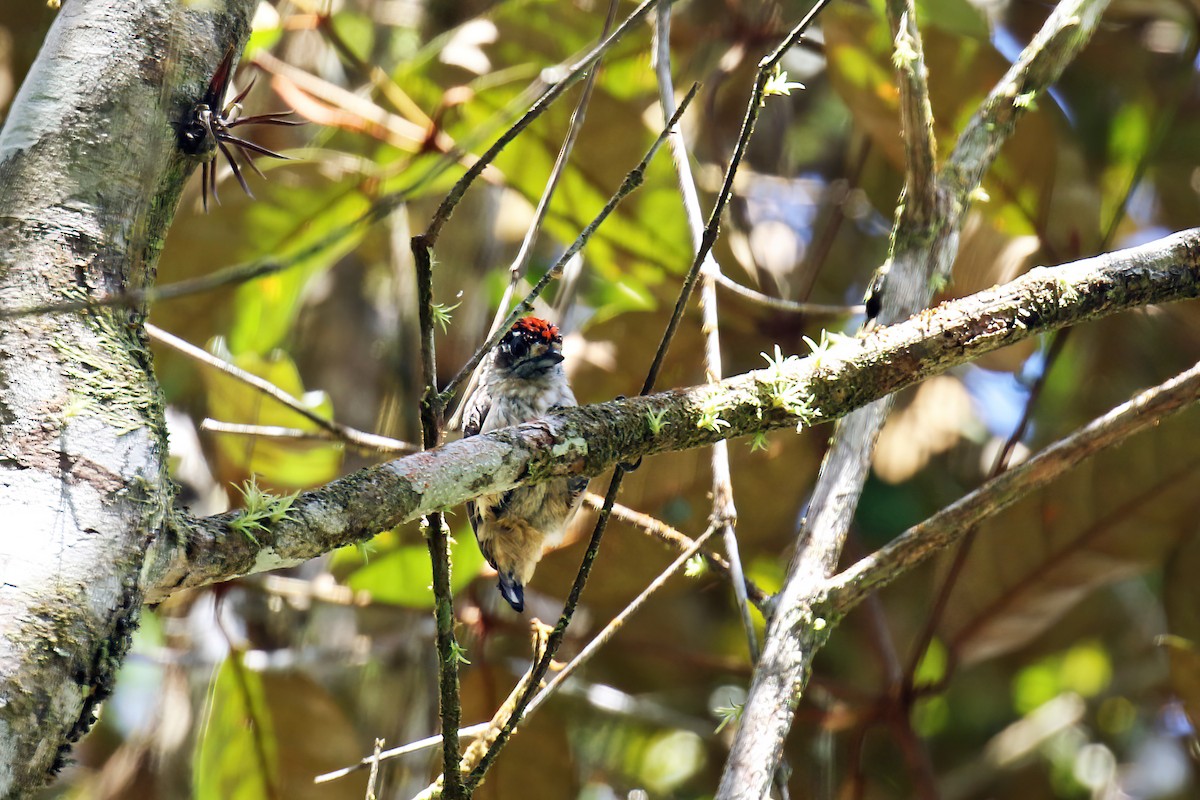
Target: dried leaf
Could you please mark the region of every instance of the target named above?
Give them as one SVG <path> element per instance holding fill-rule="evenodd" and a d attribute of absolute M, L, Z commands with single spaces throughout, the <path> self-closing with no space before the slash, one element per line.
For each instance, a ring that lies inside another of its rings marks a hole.
<path fill-rule="evenodd" d="M 1200 412 L 1192 410 L 1091 460 L 1043 490 L 1023 499 L 982 527 L 942 620 L 941 635 L 963 663 L 994 657 L 1025 645 L 1095 589 L 1162 563 L 1195 528 L 1196 513 L 1200 510 Z"/>

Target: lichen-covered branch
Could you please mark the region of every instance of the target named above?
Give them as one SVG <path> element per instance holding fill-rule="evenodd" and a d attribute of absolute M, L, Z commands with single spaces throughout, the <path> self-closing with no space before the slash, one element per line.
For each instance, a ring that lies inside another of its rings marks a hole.
<path fill-rule="evenodd" d="M 906 191 L 913 194 L 912 203 L 903 197 L 897 212 L 889 260 L 875 273 L 866 302 L 868 315 L 883 325 L 893 323 L 926 306 L 936 287 L 948 278 L 972 192 L 1031 102 L 1054 81 L 1088 41 L 1108 0 L 1063 0 L 970 122 L 946 165 L 934 177 L 929 174 L 934 152 L 928 133 L 928 99 L 919 95 L 925 90 L 919 33 L 908 5 L 894 0 L 888 5 L 895 25 L 895 62 L 900 71 L 906 142 Z M 756 800 L 764 795 L 816 655 L 828 635 L 828 626 L 814 625 L 814 593 L 836 565 L 866 477 L 871 453 L 890 404 L 886 400 L 857 411 L 840 424 L 823 463 L 809 505 L 813 512 L 805 520 L 797 538 L 805 543 L 789 567 L 735 739 L 717 794 L 718 800 Z"/>
<path fill-rule="evenodd" d="M 203 519 L 179 517 L 155 549 L 147 600 L 158 602 L 177 590 L 300 562 L 343 545 L 367 539 L 379 531 L 484 494 L 571 474 L 597 475 L 616 464 L 766 430 L 831 421 L 906 386 L 987 353 L 1038 334 L 1135 307 L 1200 296 L 1200 229 L 1193 229 L 1141 246 L 1053 268 L 1037 268 L 1008 284 L 957 300 L 862 337 L 834 343 L 808 358 L 789 358 L 766 368 L 711 384 L 575 408 L 518 426 L 458 441 L 353 474 L 295 499 L 289 517 L 256 535 L 257 542 L 230 532 L 229 523 L 240 511 Z"/>
<path fill-rule="evenodd" d="M 69 748 L 92 724 L 98 704 L 108 695 L 138 619 L 145 553 L 164 525 L 173 496 L 165 465 L 165 428 L 139 303 L 125 307 L 13 319 L 0 326 L 0 503 L 9 529 L 0 546 L 0 797 L 28 796 L 65 762 Z M 72 2 L 63 5 L 0 133 L 0 311 L 91 300 L 151 282 L 165 231 L 191 167 L 177 148 L 175 124 L 199 97 L 225 47 L 247 35 L 255 2 L 228 0 L 201 11 L 170 0 L 147 0 L 135 3 Z"/>
<path fill-rule="evenodd" d="M 999 475 L 922 522 L 910 528 L 887 545 L 830 579 L 823 592 L 823 602 L 834 615 L 843 615 L 876 590 L 883 587 L 921 562 L 962 539 L 982 521 L 1002 511 L 1017 501 L 1046 486 L 1100 451 L 1117 445 L 1200 401 L 1200 363 L 1173 378 L 1143 392 L 1017 466 Z"/>

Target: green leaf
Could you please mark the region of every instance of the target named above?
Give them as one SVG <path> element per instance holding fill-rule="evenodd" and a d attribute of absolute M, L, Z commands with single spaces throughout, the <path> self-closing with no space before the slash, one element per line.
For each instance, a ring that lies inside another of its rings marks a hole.
<path fill-rule="evenodd" d="M 270 796 L 269 787 L 277 784 L 277 741 L 260 674 L 245 667 L 241 653 L 233 652 L 222 664 L 215 675 L 193 769 L 193 796 L 198 800 L 256 800 Z"/>
<path fill-rule="evenodd" d="M 345 582 L 355 591 L 368 591 L 375 601 L 422 609 L 433 608 L 432 573 L 428 548 L 424 543 L 401 545 L 391 551 L 374 556 L 367 564 L 354 571 Z M 484 564 L 484 559 L 469 528 L 465 527 L 457 532 L 451 547 L 452 570 L 451 575 L 451 592 L 458 593 L 477 577 Z"/>
<path fill-rule="evenodd" d="M 1103 189 L 1101 219 L 1108 223 L 1118 214 L 1123 212 L 1125 198 L 1152 143 L 1152 123 L 1149 109 L 1143 105 L 1131 103 L 1120 107 L 1112 121 L 1108 139 L 1108 158 L 1102 181 Z"/>
<path fill-rule="evenodd" d="M 257 474 L 275 488 L 303 489 L 329 481 L 338 474 L 343 453 L 341 443 L 300 441 L 229 434 L 216 434 L 216 456 L 221 477 L 237 484 L 247 476 Z M 316 424 L 238 380 L 216 370 L 203 370 L 209 416 L 223 422 L 277 426 L 312 431 L 319 429 Z M 298 399 L 312 411 L 325 418 L 332 418 L 332 403 L 323 392 L 305 392 L 298 370 L 291 358 L 281 351 L 275 351 L 265 358 L 250 352 L 234 358 L 219 336 L 208 344 L 210 352 L 242 369 L 267 380 Z"/>
<path fill-rule="evenodd" d="M 243 249 L 240 255 L 245 260 L 263 257 L 296 259 L 287 269 L 243 285 L 236 292 L 228 348 L 235 354 L 252 353 L 264 354 L 280 346 L 292 328 L 305 291 L 312 279 L 328 269 L 361 242 L 365 227 L 353 224 L 368 210 L 368 200 L 350 184 L 323 184 L 313 187 L 289 184 L 288 176 L 280 175 L 262 188 L 254 187 L 260 200 L 244 209 L 244 224 L 251 235 L 244 238 L 251 246 Z M 328 242 L 320 251 L 301 256 L 306 249 L 320 242 Z M 266 170 L 276 165 L 263 163 L 262 168 Z"/>

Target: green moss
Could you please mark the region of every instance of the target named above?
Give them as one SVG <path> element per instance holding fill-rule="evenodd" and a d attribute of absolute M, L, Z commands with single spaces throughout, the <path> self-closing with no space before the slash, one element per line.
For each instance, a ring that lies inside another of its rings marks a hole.
<path fill-rule="evenodd" d="M 51 341 L 51 347 L 68 361 L 64 366 L 64 373 L 71 381 L 69 398 L 63 409 L 64 423 L 72 416 L 89 416 L 99 419 L 123 435 L 144 426 L 147 420 L 159 416 L 160 400 L 152 378 L 150 354 L 145 344 L 134 332 L 134 327 L 116 319 L 127 312 L 99 309 L 90 314 L 94 336 L 91 347 L 59 337 Z"/>

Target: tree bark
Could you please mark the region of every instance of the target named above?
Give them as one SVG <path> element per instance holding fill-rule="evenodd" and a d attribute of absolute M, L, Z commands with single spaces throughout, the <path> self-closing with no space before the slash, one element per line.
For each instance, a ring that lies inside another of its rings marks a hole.
<path fill-rule="evenodd" d="M 142 604 L 141 576 L 146 550 L 162 529 L 172 497 L 165 466 L 166 446 L 162 407 L 139 310 L 109 310 L 12 318 L 0 325 L 0 511 L 9 522 L 0 543 L 0 797 L 22 797 L 62 766 L 70 746 L 89 728 L 124 656 Z M 81 299 L 147 285 L 152 280 L 165 231 L 190 168 L 176 148 L 175 124 L 202 90 L 226 43 L 245 37 L 253 1 L 230 0 L 220 10 L 201 15 L 172 0 L 128 2 L 66 1 L 13 105 L 0 138 L 0 308 L 11 309 Z"/>

